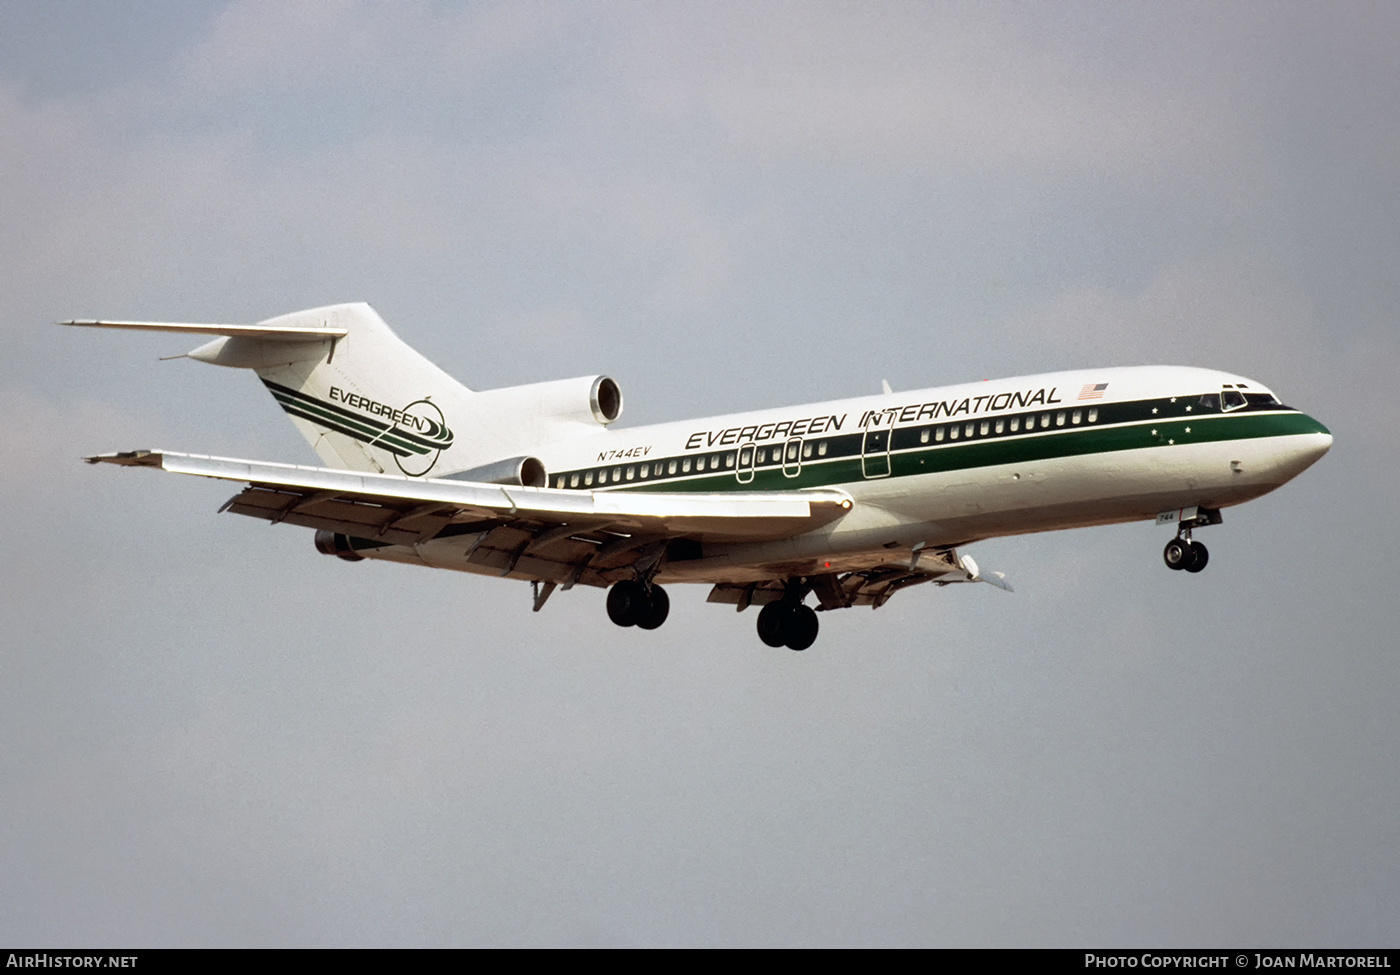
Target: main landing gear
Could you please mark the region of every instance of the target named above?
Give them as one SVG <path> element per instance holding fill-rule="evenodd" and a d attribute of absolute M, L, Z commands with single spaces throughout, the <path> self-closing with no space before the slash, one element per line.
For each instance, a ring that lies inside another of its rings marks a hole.
<path fill-rule="evenodd" d="M 771 647 L 785 646 L 796 651 L 802 651 L 811 646 L 817 637 L 819 624 L 815 611 L 798 600 L 789 596 L 765 605 L 759 613 L 757 624 L 758 635 L 765 644 Z"/>
<path fill-rule="evenodd" d="M 609 617 L 615 624 L 625 627 L 634 625 L 645 630 L 653 630 L 664 624 L 669 612 L 669 597 L 662 587 L 637 580 L 624 580 L 615 584 L 609 592 L 607 599 L 607 609 Z"/>

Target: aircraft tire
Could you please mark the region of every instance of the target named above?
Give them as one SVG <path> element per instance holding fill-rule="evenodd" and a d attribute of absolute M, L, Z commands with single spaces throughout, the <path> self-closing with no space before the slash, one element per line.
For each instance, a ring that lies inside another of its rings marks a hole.
<path fill-rule="evenodd" d="M 1185 566 L 1185 570 L 1193 573 L 1197 573 L 1203 570 L 1207 566 L 1209 555 L 1207 548 L 1202 543 L 1194 541 L 1190 543 L 1191 561 Z"/>
<path fill-rule="evenodd" d="M 796 604 L 791 609 L 785 621 L 785 645 L 795 651 L 803 651 L 813 644 L 818 634 L 819 622 L 814 609 L 802 604 Z"/>
<path fill-rule="evenodd" d="M 763 606 L 758 615 L 757 632 L 762 642 L 769 647 L 783 647 L 786 643 L 787 624 L 791 604 L 782 600 L 769 603 Z"/>
<path fill-rule="evenodd" d="M 646 593 L 647 598 L 639 608 L 635 622 L 638 627 L 645 630 L 653 630 L 659 627 L 666 621 L 669 611 L 669 598 L 666 592 L 661 586 L 652 585 Z"/>
<path fill-rule="evenodd" d="M 1179 538 L 1174 538 L 1166 544 L 1163 553 L 1163 557 L 1166 565 L 1173 570 L 1181 570 L 1187 567 L 1192 558 L 1191 551 L 1186 542 Z"/>
<path fill-rule="evenodd" d="M 632 580 L 624 580 L 617 583 L 610 589 L 607 599 L 607 610 L 609 618 L 618 626 L 626 627 L 636 625 L 647 604 L 645 589 L 640 583 Z"/>

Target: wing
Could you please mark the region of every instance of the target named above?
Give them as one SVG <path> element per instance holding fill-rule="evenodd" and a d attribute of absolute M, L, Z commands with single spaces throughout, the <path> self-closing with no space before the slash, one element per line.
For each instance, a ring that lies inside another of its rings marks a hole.
<path fill-rule="evenodd" d="M 683 539 L 698 542 L 766 541 L 791 537 L 835 521 L 851 510 L 854 502 L 845 491 L 825 489 L 756 493 L 673 493 L 598 492 L 510 486 L 441 479 L 421 479 L 159 451 L 136 451 L 87 457 L 86 461 L 157 469 L 248 484 L 220 510 L 342 534 L 376 545 L 416 546 L 435 539 L 472 535 L 469 558 L 485 569 L 503 569 L 500 574 L 547 581 L 608 585 L 608 570 L 633 564 L 650 549 L 655 558 L 668 541 Z"/>

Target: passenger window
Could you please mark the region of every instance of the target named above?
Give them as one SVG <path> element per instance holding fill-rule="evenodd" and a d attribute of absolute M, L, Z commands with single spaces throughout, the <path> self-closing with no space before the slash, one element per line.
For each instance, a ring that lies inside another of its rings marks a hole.
<path fill-rule="evenodd" d="M 647 479 L 650 475 L 650 466 L 645 464 L 640 466 L 639 474 L 642 479 Z"/>
<path fill-rule="evenodd" d="M 622 471 L 621 467 L 617 467 L 613 469 L 612 476 L 612 481 L 615 483 L 621 480 Z"/>
<path fill-rule="evenodd" d="M 985 436 L 989 433 L 990 427 L 989 421 L 982 421 L 979 430 L 980 435 Z"/>
<path fill-rule="evenodd" d="M 1088 422 L 1093 423 L 1097 421 L 1098 417 L 1098 408 L 1091 408 L 1088 412 L 1088 417 L 1087 415 Z"/>
<path fill-rule="evenodd" d="M 691 458 L 687 457 L 682 461 L 682 473 L 687 473 L 691 472 L 692 462 Z"/>
<path fill-rule="evenodd" d="M 1020 424 L 1020 417 L 1013 417 L 1010 421 L 1010 431 L 1014 433 L 1018 431 Z"/>
<path fill-rule="evenodd" d="M 999 435 L 1003 433 L 1005 428 L 1005 421 L 1002 419 L 998 419 L 995 423 L 995 433 Z"/>
<path fill-rule="evenodd" d="M 973 436 L 974 428 L 974 424 L 970 422 L 965 425 L 964 430 L 964 436 L 969 437 Z"/>
<path fill-rule="evenodd" d="M 935 442 L 941 442 L 944 440 L 945 432 L 945 428 L 940 427 L 935 430 Z"/>
<path fill-rule="evenodd" d="M 629 466 L 626 470 L 626 480 L 633 480 L 635 476 L 636 471 L 635 466 Z"/>
<path fill-rule="evenodd" d="M 1077 409 L 1073 411 L 1071 418 L 1071 422 L 1073 425 L 1077 425 L 1081 423 L 1082 415 L 1082 410 Z"/>
<path fill-rule="evenodd" d="M 807 459 L 812 457 L 813 445 L 809 442 L 803 444 L 802 454 L 803 458 Z"/>
<path fill-rule="evenodd" d="M 828 450 L 828 441 L 821 441 L 818 445 L 818 456 L 821 457 L 826 455 Z"/>
<path fill-rule="evenodd" d="M 580 475 L 576 473 L 570 476 L 570 488 L 578 488 L 580 481 Z"/>
<path fill-rule="evenodd" d="M 720 463 L 720 455 L 712 455 L 710 462 L 710 467 L 713 471 L 719 469 Z"/>
<path fill-rule="evenodd" d="M 930 436 L 930 431 L 927 427 L 920 431 L 920 443 L 925 444 L 929 442 Z"/>
<path fill-rule="evenodd" d="M 1026 417 L 1026 430 L 1029 431 L 1034 430 L 1035 426 L 1035 417 L 1033 415 Z"/>
<path fill-rule="evenodd" d="M 796 443 L 790 443 L 787 448 L 787 460 L 796 460 L 798 456 L 798 448 Z"/>
<path fill-rule="evenodd" d="M 704 456 L 701 456 L 696 459 L 696 471 L 704 471 L 706 468 L 706 461 Z"/>
<path fill-rule="evenodd" d="M 1061 426 L 1065 425 L 1066 419 L 1066 411 L 1058 411 L 1056 415 L 1056 426 Z"/>
<path fill-rule="evenodd" d="M 594 482 L 594 473 L 590 471 L 586 473 L 584 477 L 584 481 L 586 486 L 592 486 Z"/>
<path fill-rule="evenodd" d="M 754 448 L 750 447 L 745 447 L 740 452 L 741 460 L 741 464 L 747 467 L 747 466 L 751 465 L 754 454 Z"/>
<path fill-rule="evenodd" d="M 1040 427 L 1043 429 L 1048 428 L 1050 424 L 1050 414 L 1042 414 L 1040 418 Z"/>
<path fill-rule="evenodd" d="M 954 425 L 949 428 L 949 436 L 950 440 L 955 440 L 959 439 L 959 426 Z"/>
<path fill-rule="evenodd" d="M 678 463 L 676 460 L 670 460 L 668 466 L 667 473 L 670 475 L 674 475 L 677 473 Z"/>
<path fill-rule="evenodd" d="M 732 452 L 725 454 L 725 464 L 726 468 L 734 468 L 736 455 Z"/>

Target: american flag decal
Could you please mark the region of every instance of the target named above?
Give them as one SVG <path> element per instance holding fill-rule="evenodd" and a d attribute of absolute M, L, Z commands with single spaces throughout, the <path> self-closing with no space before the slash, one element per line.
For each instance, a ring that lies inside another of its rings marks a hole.
<path fill-rule="evenodd" d="M 1086 384 L 1081 390 L 1077 398 L 1079 401 L 1097 399 L 1101 399 L 1109 384 L 1107 383 L 1099 383 L 1097 384 Z"/>

